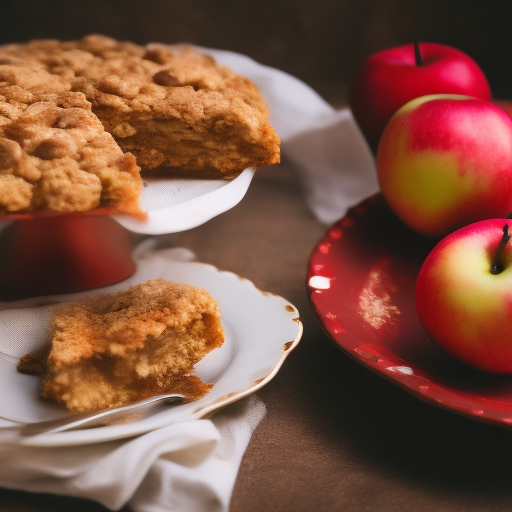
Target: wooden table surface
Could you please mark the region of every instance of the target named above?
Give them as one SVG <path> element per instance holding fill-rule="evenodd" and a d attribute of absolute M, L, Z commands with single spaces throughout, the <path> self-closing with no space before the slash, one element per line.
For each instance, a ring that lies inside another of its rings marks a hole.
<path fill-rule="evenodd" d="M 342 353 L 325 335 L 314 319 L 309 307 L 305 286 L 306 266 L 311 250 L 327 228 L 314 219 L 305 206 L 300 187 L 290 166 L 283 162 L 279 167 L 260 169 L 243 202 L 233 209 L 196 229 L 162 237 L 167 242 L 193 250 L 199 259 L 252 280 L 260 288 L 281 295 L 297 306 L 304 324 L 304 337 L 273 380 L 257 393 L 268 409 L 266 415 L 255 431 L 243 459 L 231 501 L 230 512 L 295 511 L 392 512 L 410 510 L 417 512 L 474 511 L 512 511 L 512 431 L 476 422 L 426 404 L 365 369 Z M 83 500 L 0 489 L 0 512 L 98 512 L 106 510 L 98 504 Z"/>

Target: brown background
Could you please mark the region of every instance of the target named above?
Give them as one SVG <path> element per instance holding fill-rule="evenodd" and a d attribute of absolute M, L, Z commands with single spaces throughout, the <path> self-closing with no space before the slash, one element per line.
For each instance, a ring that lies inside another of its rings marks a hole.
<path fill-rule="evenodd" d="M 512 70 L 511 1 L 441 0 L 201 0 L 92 0 L 79 2 L 72 0 L 2 0 L 0 4 L 0 43 L 42 38 L 74 39 L 93 32 L 143 43 L 154 41 L 165 42 L 187 42 L 244 53 L 263 63 L 285 70 L 307 82 L 333 102 L 344 96 L 346 85 L 363 58 L 379 49 L 416 40 L 438 42 L 452 45 L 470 54 L 482 67 L 487 74 L 496 97 L 512 97 Z"/>
<path fill-rule="evenodd" d="M 457 416 L 418 400 L 349 359 L 326 338 L 309 309 L 304 282 L 309 254 L 326 229 L 307 210 L 292 170 L 285 163 L 272 169 L 261 169 L 243 201 L 232 210 L 191 231 L 163 237 L 167 242 L 192 249 L 200 259 L 248 278 L 260 288 L 281 295 L 297 306 L 304 324 L 304 337 L 274 379 L 258 393 L 268 411 L 250 441 L 234 490 L 230 512 L 291 511 L 395 512 L 413 510 L 417 512 L 512 511 L 512 432 Z M 371 52 L 415 39 L 437 41 L 455 46 L 471 54 L 487 73 L 496 97 L 512 97 L 512 34 L 507 2 L 477 2 L 437 0 L 254 1 L 232 0 L 191 1 L 123 0 L 105 2 L 39 1 L 0 2 L 0 43 L 43 37 L 74 39 L 95 31 L 134 41 L 188 42 L 246 53 L 261 62 L 287 71 L 308 82 L 336 106 L 345 103 L 347 85 L 358 63 Z M 105 512 L 102 506 L 87 501 L 0 489 L 0 512 Z"/>

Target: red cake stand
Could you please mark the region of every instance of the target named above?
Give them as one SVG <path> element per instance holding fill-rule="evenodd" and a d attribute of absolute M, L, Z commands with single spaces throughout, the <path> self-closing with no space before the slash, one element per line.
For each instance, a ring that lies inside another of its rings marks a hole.
<path fill-rule="evenodd" d="M 128 278 L 135 272 L 136 266 L 132 258 L 132 246 L 129 232 L 108 215 L 108 211 L 99 209 L 92 212 L 77 214 L 53 214 L 23 215 L 7 217 L 13 220 L 0 234 L 0 300 L 12 300 L 43 295 L 69 293 L 87 290 L 116 283 Z"/>
<path fill-rule="evenodd" d="M 99 208 L 88 212 L 68 214 L 38 212 L 34 214 L 18 214 L 6 215 L 2 218 L 13 221 L 0 233 L 0 300 L 9 301 L 38 296 L 73 293 L 114 284 L 126 280 L 137 270 L 132 255 L 131 232 L 146 235 L 156 235 L 187 230 L 198 226 L 235 206 L 244 196 L 254 176 L 254 168 L 248 168 L 232 181 L 195 179 L 147 178 L 141 201 L 142 209 L 148 213 L 145 219 L 124 215 L 110 216 L 115 213 L 109 208 Z"/>

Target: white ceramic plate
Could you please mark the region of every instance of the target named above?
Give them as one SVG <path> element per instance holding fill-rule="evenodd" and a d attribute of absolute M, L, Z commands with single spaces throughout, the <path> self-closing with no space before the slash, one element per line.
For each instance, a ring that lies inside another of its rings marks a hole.
<path fill-rule="evenodd" d="M 141 208 L 148 213 L 147 221 L 142 221 L 127 215 L 114 215 L 113 217 L 125 228 L 136 233 L 154 235 L 178 232 L 194 228 L 223 213 L 238 204 L 246 194 L 255 172 L 255 168 L 247 168 L 237 177 L 231 181 L 200 179 L 172 178 L 151 178 L 143 177 L 146 184 L 141 197 Z"/>
<path fill-rule="evenodd" d="M 84 444 L 128 437 L 150 431 L 174 422 L 201 418 L 228 404 L 254 392 L 272 379 L 288 354 L 299 342 L 302 332 L 302 327 L 297 309 L 281 297 L 260 291 L 249 281 L 229 272 L 221 271 L 210 265 L 191 261 L 192 253 L 183 249 L 155 250 L 150 239 L 137 251 L 138 269 L 135 275 L 123 283 L 106 288 L 101 291 L 115 291 L 152 278 L 162 278 L 186 283 L 207 289 L 219 302 L 226 338 L 224 345 L 210 354 L 195 367 L 202 380 L 215 383 L 212 392 L 196 402 L 174 406 L 158 406 L 150 416 L 132 423 L 28 437 L 14 436 L 12 442 L 41 446 L 59 446 Z M 0 416 L 28 422 L 48 420 L 68 414 L 61 408 L 45 404 L 38 399 L 39 378 L 16 373 L 16 358 L 44 342 L 49 315 L 44 308 L 30 307 L 30 301 L 9 304 L 11 309 L 0 312 L 1 333 L 0 338 Z M 0 429 L 12 429 L 15 424 L 8 421 L 1 421 Z M 72 300 L 85 294 L 75 294 L 70 296 L 44 299 Z"/>

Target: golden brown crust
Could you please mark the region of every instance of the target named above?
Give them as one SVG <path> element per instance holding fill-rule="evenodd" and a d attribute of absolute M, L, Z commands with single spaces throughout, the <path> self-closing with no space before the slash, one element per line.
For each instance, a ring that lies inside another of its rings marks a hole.
<path fill-rule="evenodd" d="M 42 397 L 76 411 L 88 411 L 124 405 L 155 395 L 170 392 L 183 392 L 189 401 L 199 398 L 208 392 L 212 386 L 201 381 L 194 373 L 194 365 L 213 349 L 223 344 L 224 334 L 217 304 L 205 290 L 168 281 L 152 280 L 117 294 L 59 306 L 54 311 L 50 329 L 51 349 L 47 358 Z M 40 369 L 40 354 L 20 360 L 19 371 Z"/>
<path fill-rule="evenodd" d="M 89 36 L 79 41 L 36 40 L 25 44 L 13 44 L 0 47 L 0 179 L 4 182 L 0 188 L 0 212 L 15 212 L 45 209 L 55 211 L 85 211 L 101 206 L 115 206 L 118 210 L 136 211 L 141 188 L 138 164 L 144 171 L 164 166 L 167 170 L 198 174 L 221 173 L 224 178 L 233 178 L 247 167 L 278 163 L 280 139 L 270 125 L 267 105 L 252 82 L 188 46 L 168 46 L 153 44 L 145 47 L 100 36 Z"/>

